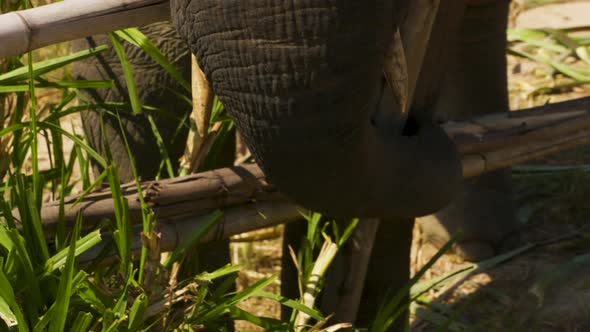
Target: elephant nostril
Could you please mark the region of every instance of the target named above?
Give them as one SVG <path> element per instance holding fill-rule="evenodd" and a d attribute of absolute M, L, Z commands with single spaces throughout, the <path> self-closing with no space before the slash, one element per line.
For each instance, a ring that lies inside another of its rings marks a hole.
<path fill-rule="evenodd" d="M 405 136 L 414 136 L 418 134 L 420 128 L 418 122 L 415 117 L 410 114 L 407 119 L 402 131 L 402 135 Z"/>
<path fill-rule="evenodd" d="M 373 115 L 370 119 L 370 122 L 373 127 L 377 127 L 377 121 Z"/>

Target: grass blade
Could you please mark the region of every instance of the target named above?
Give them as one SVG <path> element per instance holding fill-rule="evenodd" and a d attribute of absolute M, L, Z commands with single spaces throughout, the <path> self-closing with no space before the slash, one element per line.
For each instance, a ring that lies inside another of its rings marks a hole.
<path fill-rule="evenodd" d="M 73 323 L 71 328 L 70 329 L 71 332 L 88 331 L 89 331 L 89 327 L 92 322 L 93 318 L 93 314 L 86 312 L 78 312 L 77 316 Z"/>
<path fill-rule="evenodd" d="M 177 69 L 168 59 L 149 39 L 146 35 L 136 28 L 130 28 L 117 31 L 114 33 L 128 42 L 140 48 L 171 75 L 172 77 L 184 87 L 187 92 L 191 93 L 191 88 L 190 84 Z"/>
<path fill-rule="evenodd" d="M 171 267 L 173 263 L 179 260 L 188 250 L 196 245 L 199 241 L 202 236 L 214 225 L 221 220 L 222 212 L 218 210 L 216 210 L 209 215 L 206 220 L 198 229 L 194 230 L 188 239 L 182 243 L 175 249 L 164 263 L 163 265 L 167 270 Z"/>
<path fill-rule="evenodd" d="M 540 276 L 534 283 L 529 290 L 538 300 L 539 306 L 543 305 L 544 296 L 547 289 L 558 281 L 563 280 L 572 275 L 590 266 L 590 253 L 577 256 L 547 272 Z"/>
<path fill-rule="evenodd" d="M 61 57 L 38 62 L 32 65 L 32 72 L 30 75 L 27 66 L 16 69 L 4 74 L 0 75 L 0 84 L 4 85 L 14 83 L 28 79 L 32 76 L 34 78 L 49 72 L 63 67 L 71 63 L 90 57 L 94 56 L 108 50 L 107 45 L 102 45 L 95 48 L 81 51 Z"/>
<path fill-rule="evenodd" d="M 310 308 L 298 301 L 294 300 L 275 294 L 261 290 L 257 292 L 256 291 L 255 296 L 258 296 L 270 299 L 280 303 L 280 304 L 304 313 L 308 315 L 314 319 L 320 321 L 324 319 L 323 315 L 318 311 L 312 308 Z"/>
<path fill-rule="evenodd" d="M 112 42 L 113 48 L 117 54 L 121 63 L 125 80 L 127 87 L 129 98 L 133 113 L 137 114 L 141 113 L 142 108 L 138 93 L 137 87 L 134 79 L 133 70 L 122 45 L 117 35 L 113 33 L 109 33 L 109 36 Z"/>
<path fill-rule="evenodd" d="M 131 332 L 138 330 L 143 320 L 144 314 L 147 308 L 148 304 L 148 297 L 144 294 L 140 294 L 135 300 L 131 308 L 129 313 L 129 317 L 128 330 Z"/>
<path fill-rule="evenodd" d="M 76 241 L 75 246 L 75 251 L 74 256 L 77 257 L 95 245 L 101 242 L 102 239 L 100 234 L 100 230 L 95 230 L 82 238 Z M 69 247 L 62 250 L 47 260 L 45 265 L 45 269 L 44 273 L 48 274 L 64 266 L 66 263 L 69 253 Z"/>
<path fill-rule="evenodd" d="M 18 304 L 17 303 L 14 291 L 9 281 L 4 273 L 2 269 L 0 269 L 0 298 L 8 305 L 10 309 L 10 313 L 4 313 L 4 315 L 8 315 L 16 320 L 18 331 L 21 332 L 29 331 L 28 327 L 23 314 Z M 6 324 L 10 326 L 15 324 Z"/>
<path fill-rule="evenodd" d="M 74 272 L 74 267 L 77 241 L 80 235 L 82 219 L 82 214 L 79 213 L 75 224 L 71 243 L 68 249 L 68 254 L 64 268 L 61 275 L 56 298 L 54 310 L 49 328 L 49 332 L 64 332 L 69 306 L 70 300 L 72 293 L 72 287 Z"/>

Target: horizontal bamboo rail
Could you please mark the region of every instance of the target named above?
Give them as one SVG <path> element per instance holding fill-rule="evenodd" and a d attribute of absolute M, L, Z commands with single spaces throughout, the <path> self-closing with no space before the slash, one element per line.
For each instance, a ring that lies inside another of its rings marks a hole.
<path fill-rule="evenodd" d="M 41 47 L 120 29 L 144 25 L 169 19 L 170 15 L 169 0 L 67 0 L 30 9 L 11 12 L 0 15 L 0 57 L 22 54 Z"/>
<path fill-rule="evenodd" d="M 207 243 L 222 239 L 228 239 L 230 236 L 294 221 L 300 219 L 305 210 L 296 206 L 284 199 L 271 199 L 237 206 L 221 208 L 222 218 L 216 225 L 201 238 L 200 243 Z M 159 248 L 162 252 L 172 251 L 179 245 L 191 237 L 192 231 L 198 228 L 207 221 L 207 214 L 196 215 L 192 214 L 187 214 L 159 219 L 155 231 L 160 233 Z M 92 262 L 99 256 L 110 241 L 111 237 L 110 232 L 101 233 L 102 241 L 97 245 L 90 249 L 80 256 L 79 262 L 83 264 Z M 142 246 L 141 240 L 142 225 L 133 225 L 132 230 L 132 252 L 137 258 Z M 113 257 L 109 257 L 103 264 L 108 264 Z"/>
<path fill-rule="evenodd" d="M 590 112 L 581 109 L 590 109 L 590 97 L 554 104 L 554 109 L 564 108 L 560 113 L 544 111 L 548 106 L 509 113 L 501 113 L 475 118 L 469 121 L 449 123 L 443 126 L 456 143 L 462 154 L 463 173 L 465 177 L 473 177 L 521 162 L 555 153 L 590 142 Z M 187 226 L 214 209 L 229 209 L 240 206 L 255 210 L 265 202 L 272 202 L 289 213 L 271 213 L 267 204 L 263 214 L 268 216 L 263 223 L 258 223 L 246 229 L 252 230 L 285 222 L 299 215 L 297 211 L 301 209 L 290 203 L 267 181 L 261 169 L 255 163 L 247 165 L 220 169 L 172 179 L 142 182 L 141 186 L 144 199 L 161 221 L 168 223 L 187 222 Z M 78 210 L 82 210 L 86 229 L 93 229 L 101 220 L 114 218 L 112 197 L 109 190 L 90 194 L 74 206 L 77 197 L 68 197 L 65 201 L 65 221 L 72 225 Z M 132 222 L 137 223 L 141 222 L 141 208 L 135 183 L 123 185 L 123 194 L 128 201 Z M 41 217 L 49 238 L 54 233 L 59 214 L 59 202 L 52 202 L 42 206 Z M 244 231 L 245 227 L 233 228 L 231 220 L 212 232 L 223 236 L 206 236 L 209 240 L 228 237 Z M 283 220 L 270 220 L 279 215 Z M 225 217 L 229 220 L 235 217 Z"/>

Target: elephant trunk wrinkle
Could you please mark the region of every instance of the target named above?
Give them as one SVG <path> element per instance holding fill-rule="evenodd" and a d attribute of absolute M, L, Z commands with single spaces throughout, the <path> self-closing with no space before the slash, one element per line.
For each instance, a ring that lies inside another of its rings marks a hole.
<path fill-rule="evenodd" d="M 395 11 L 401 5 L 394 1 L 348 1 L 302 0 L 294 3 L 275 1 L 242 1 L 204 0 L 172 0 L 172 7 L 176 24 L 197 58 L 213 89 L 225 106 L 255 158 L 270 180 L 285 194 L 304 206 L 336 216 L 351 217 L 405 216 L 409 213 L 422 213 L 440 207 L 453 185 L 447 190 L 434 190 L 409 188 L 431 180 L 439 184 L 437 169 L 444 169 L 443 176 L 455 176 L 459 164 L 447 137 L 433 129 L 405 121 L 399 109 L 392 109 L 393 102 L 385 107 L 382 99 L 393 100 L 390 89 L 384 89 L 383 65 L 392 34 L 400 26 Z M 423 204 L 419 202 L 424 191 L 434 197 Z M 427 155 L 437 148 L 442 149 L 434 156 Z M 444 160 L 439 156 L 447 152 L 451 156 Z M 442 141 L 433 143 L 431 139 Z"/>

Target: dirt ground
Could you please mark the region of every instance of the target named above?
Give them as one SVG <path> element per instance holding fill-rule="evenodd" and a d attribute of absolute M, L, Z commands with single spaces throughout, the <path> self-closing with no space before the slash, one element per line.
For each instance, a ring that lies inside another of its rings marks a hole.
<path fill-rule="evenodd" d="M 535 175 L 513 174 L 515 198 L 519 219 L 522 223 L 523 246 L 534 245 L 531 249 L 491 268 L 470 277 L 451 288 L 445 287 L 428 295 L 436 301 L 427 312 L 421 305 L 415 307 L 412 331 L 427 331 L 436 330 L 438 325 L 452 317 L 452 324 L 446 325 L 444 329 L 475 331 L 590 331 L 590 261 L 587 256 L 590 251 L 589 206 L 587 202 L 590 186 L 590 176 L 586 172 L 579 170 L 574 172 Z M 532 98 L 531 91 L 543 86 L 551 87 L 557 79 L 544 75 L 543 66 L 521 58 L 509 56 L 508 67 L 511 110 L 590 95 L 589 85 L 562 90 L 550 90 Z M 543 28 L 561 28 L 590 25 L 590 1 L 545 6 L 521 12 L 515 23 L 517 27 Z M 537 165 L 585 166 L 590 160 L 587 146 L 531 163 Z M 445 255 L 427 274 L 426 279 L 444 275 L 470 265 L 451 255 Z M 437 250 L 430 245 L 421 242 L 417 233 L 414 244 L 416 268 L 424 264 Z"/>

